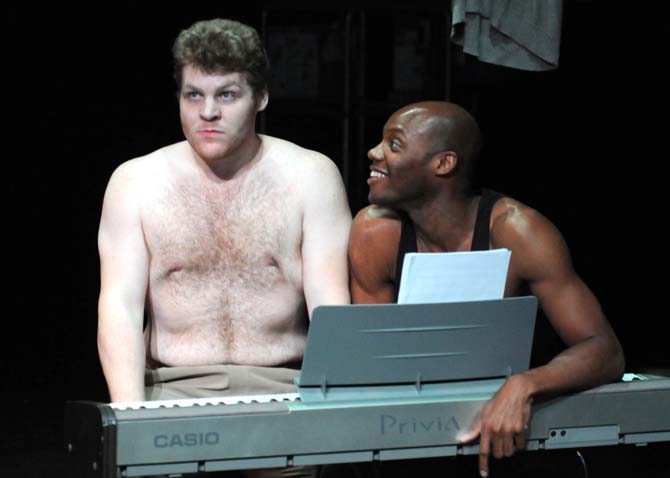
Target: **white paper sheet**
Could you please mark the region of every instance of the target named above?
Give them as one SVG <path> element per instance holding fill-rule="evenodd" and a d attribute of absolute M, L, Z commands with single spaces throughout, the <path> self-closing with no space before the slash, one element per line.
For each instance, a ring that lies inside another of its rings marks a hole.
<path fill-rule="evenodd" d="M 511 253 L 509 249 L 495 249 L 487 251 L 455 252 L 449 253 L 409 253 L 405 255 L 397 303 L 439 303 L 499 299 L 503 298 L 506 279 Z"/>

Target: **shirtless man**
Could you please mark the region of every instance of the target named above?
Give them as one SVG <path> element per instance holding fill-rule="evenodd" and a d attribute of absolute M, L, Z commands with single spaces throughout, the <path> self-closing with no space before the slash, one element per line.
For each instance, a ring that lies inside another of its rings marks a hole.
<path fill-rule="evenodd" d="M 480 440 L 479 470 L 482 477 L 489 474 L 489 453 L 498 458 L 511 455 L 525 446 L 525 428 L 529 420 L 533 398 L 542 395 L 587 388 L 619 379 L 625 367 L 622 349 L 595 296 L 573 269 L 568 249 L 559 231 L 540 213 L 510 197 L 499 197 L 489 190 L 483 194 L 472 189 L 471 172 L 480 148 L 480 134 L 478 126 L 470 114 L 456 105 L 444 102 L 424 102 L 406 106 L 393 114 L 384 126 L 382 142 L 370 150 L 369 200 L 373 204 L 357 213 L 352 225 L 349 248 L 351 294 L 353 303 L 387 303 L 396 301 L 400 252 L 437 252 L 503 248 L 511 249 L 511 258 L 505 290 L 505 297 L 530 294 L 537 296 L 546 317 L 568 347 L 545 365 L 511 376 L 482 410 L 471 430 L 462 437 L 463 443 Z M 404 226 L 403 246 L 399 246 Z"/>
<path fill-rule="evenodd" d="M 296 371 L 287 365 L 300 363 L 305 346 L 308 317 L 317 305 L 349 303 L 346 251 L 351 215 L 339 170 L 329 158 L 281 139 L 255 134 L 256 114 L 268 104 L 267 77 L 270 69 L 256 30 L 231 20 L 214 20 L 196 23 L 179 35 L 173 47 L 181 124 L 186 140 L 121 164 L 111 177 L 105 195 L 98 238 L 101 263 L 98 345 L 100 357 L 112 402 L 178 397 L 190 394 L 183 388 L 164 394 L 176 380 L 172 373 L 184 374 L 185 386 L 212 371 L 208 366 L 253 366 L 253 371 L 241 373 L 252 378 L 267 368 L 275 381 L 272 370 L 286 370 L 280 380 L 289 391 Z M 230 378 L 222 378 L 220 386 L 205 385 L 193 394 L 225 394 Z M 149 377 L 166 382 L 145 396 L 145 366 L 151 370 Z M 257 387 L 246 390 L 269 394 L 278 390 L 265 388 L 269 378 L 262 376 Z M 143 333 L 143 317 L 146 308 L 148 322 Z"/>

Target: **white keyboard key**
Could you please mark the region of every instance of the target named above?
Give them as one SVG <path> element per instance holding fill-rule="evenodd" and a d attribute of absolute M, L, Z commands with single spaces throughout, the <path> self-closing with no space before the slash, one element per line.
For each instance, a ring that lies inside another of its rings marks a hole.
<path fill-rule="evenodd" d="M 231 405 L 243 403 L 267 403 L 275 401 L 295 401 L 299 399 L 298 393 L 286 393 L 282 394 L 264 394 L 254 395 L 213 397 L 186 399 L 145 401 L 125 402 L 114 402 L 110 403 L 111 407 L 118 410 L 163 408 L 184 407 L 212 405 Z"/>

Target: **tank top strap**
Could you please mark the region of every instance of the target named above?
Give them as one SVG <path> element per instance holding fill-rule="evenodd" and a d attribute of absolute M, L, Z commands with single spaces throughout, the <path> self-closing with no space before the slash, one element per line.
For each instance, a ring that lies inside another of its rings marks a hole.
<path fill-rule="evenodd" d="M 395 284 L 397 292 L 399 289 L 401 276 L 404 260 L 405 253 L 417 252 L 416 232 L 412 221 L 407 217 L 403 215 L 401 234 L 396 261 Z"/>
<path fill-rule="evenodd" d="M 490 241 L 490 221 L 492 210 L 495 204 L 503 195 L 495 191 L 484 188 L 479 202 L 475 225 L 473 235 L 471 251 L 479 251 L 488 250 Z"/>

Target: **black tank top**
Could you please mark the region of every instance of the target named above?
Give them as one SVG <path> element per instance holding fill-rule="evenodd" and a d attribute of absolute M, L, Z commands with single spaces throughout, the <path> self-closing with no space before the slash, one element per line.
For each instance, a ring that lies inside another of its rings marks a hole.
<path fill-rule="evenodd" d="M 482 193 L 477 212 L 473 235 L 471 250 L 474 251 L 489 250 L 490 234 L 489 228 L 491 212 L 495 204 L 503 195 L 492 190 L 486 189 L 482 189 Z M 395 286 L 398 291 L 405 253 L 417 252 L 416 232 L 413 224 L 411 220 L 405 216 L 402 221 L 402 227 L 396 263 Z"/>
<path fill-rule="evenodd" d="M 565 348 L 563 342 L 545 317 L 541 308 L 539 309 L 534 331 L 533 347 L 531 352 L 530 369 L 545 364 Z M 471 250 L 488 250 L 490 233 L 490 215 L 495 204 L 503 195 L 492 190 L 482 189 L 482 195 L 478 208 L 473 235 Z M 410 252 L 417 252 L 416 234 L 414 226 L 410 219 L 404 215 L 402 223 L 402 230 L 397 259 L 395 283 L 397 292 L 399 287 L 404 255 Z"/>

